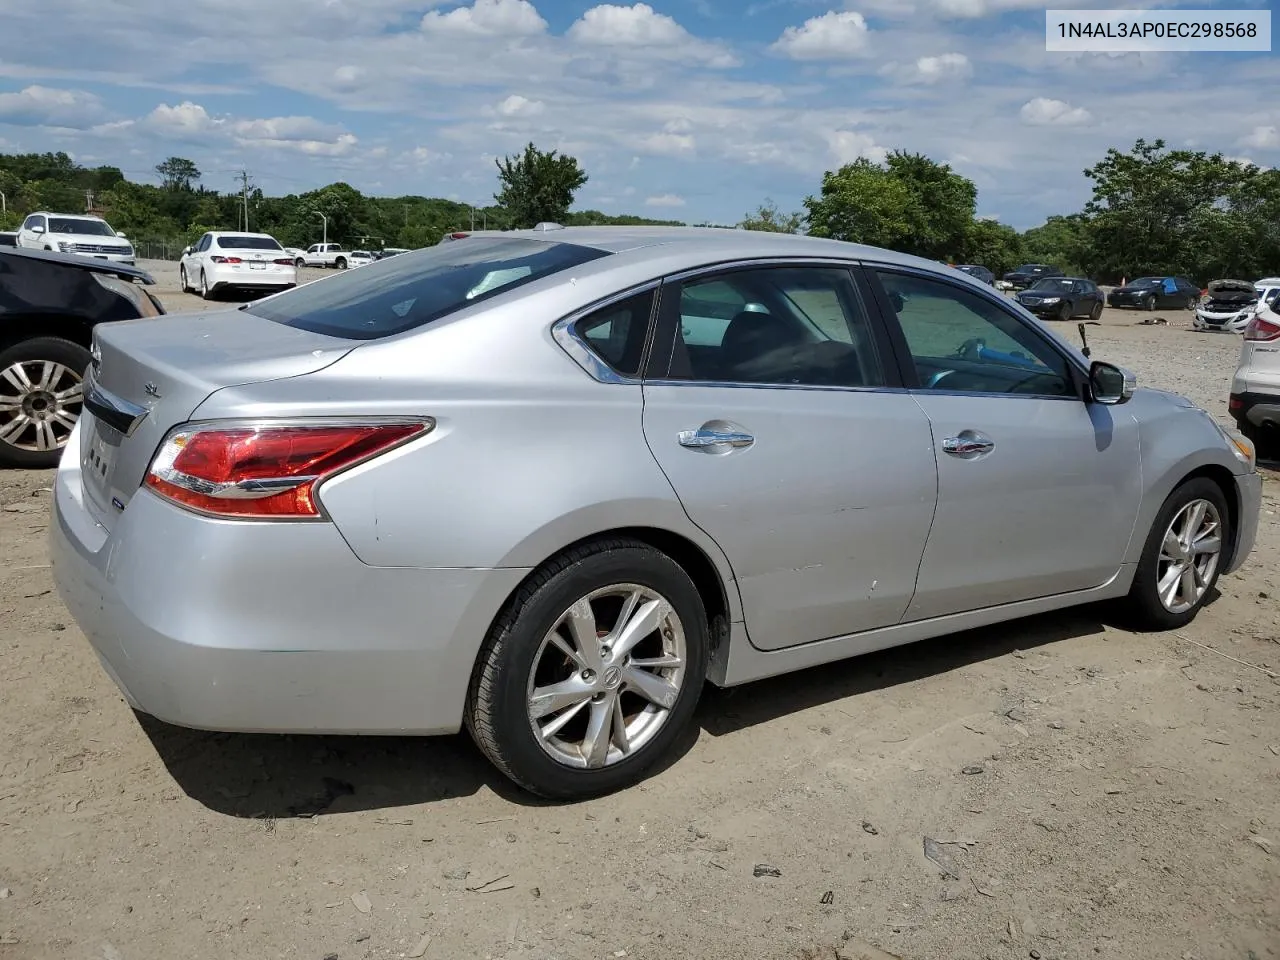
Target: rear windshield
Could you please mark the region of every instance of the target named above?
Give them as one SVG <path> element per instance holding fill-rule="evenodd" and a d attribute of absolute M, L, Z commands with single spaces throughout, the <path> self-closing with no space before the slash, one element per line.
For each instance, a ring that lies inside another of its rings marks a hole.
<path fill-rule="evenodd" d="M 274 238 L 237 235 L 228 235 L 216 238 L 217 245 L 222 249 L 247 250 L 245 249 L 278 251 L 283 249 Z"/>
<path fill-rule="evenodd" d="M 364 268 L 303 286 L 246 306 L 246 311 L 279 323 L 325 335 L 365 340 L 391 336 L 426 324 L 457 310 L 545 276 L 567 270 L 607 255 L 605 251 L 569 244 L 512 238 L 472 238 L 373 262 Z"/>

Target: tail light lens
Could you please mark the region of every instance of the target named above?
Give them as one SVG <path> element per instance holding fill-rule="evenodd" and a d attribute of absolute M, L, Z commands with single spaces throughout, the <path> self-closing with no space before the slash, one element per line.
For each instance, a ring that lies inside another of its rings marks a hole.
<path fill-rule="evenodd" d="M 226 257 L 218 255 L 210 256 L 211 261 L 215 263 L 223 263 L 238 264 L 242 262 L 242 259 L 238 257 Z"/>
<path fill-rule="evenodd" d="M 283 258 L 279 259 L 276 259 L 272 261 L 275 265 L 291 266 L 295 266 L 295 260 L 288 258 Z"/>
<path fill-rule="evenodd" d="M 144 484 L 158 494 L 191 510 L 227 518 L 321 519 L 314 488 L 332 476 L 430 431 L 435 422 L 427 419 L 407 421 L 221 424 L 201 425 L 179 428 L 168 435 L 150 465 Z"/>
<path fill-rule="evenodd" d="M 1248 341 L 1272 341 L 1280 338 L 1280 324 L 1266 318 L 1258 313 L 1249 323 L 1244 332 L 1244 339 Z"/>

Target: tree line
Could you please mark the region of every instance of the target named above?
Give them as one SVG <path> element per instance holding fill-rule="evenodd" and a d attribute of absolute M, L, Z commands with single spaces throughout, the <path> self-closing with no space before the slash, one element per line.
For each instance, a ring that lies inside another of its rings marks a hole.
<path fill-rule="evenodd" d="M 1147 274 L 1182 274 L 1203 283 L 1222 276 L 1249 279 L 1280 273 L 1280 172 L 1215 154 L 1167 147 L 1164 141 L 1138 140 L 1128 152 L 1113 148 L 1083 174 L 1092 184 L 1092 198 L 1080 212 L 1050 217 L 1045 224 L 1023 232 L 978 214 L 976 185 L 947 165 L 918 154 L 895 150 L 880 163 L 862 158 L 824 175 L 818 192 L 805 198 L 802 211 L 783 212 L 770 200 L 735 225 L 749 230 L 800 233 L 870 244 L 946 262 L 982 264 L 998 275 L 1024 262 L 1043 262 L 1104 282 Z M 194 161 L 173 156 L 155 167 L 159 185 L 130 182 L 117 167 L 82 167 L 63 153 L 0 155 L 0 189 L 8 203 L 0 228 L 13 229 L 30 210 L 99 211 L 134 240 L 145 257 L 148 243 L 178 250 L 210 229 L 248 229 L 274 234 L 285 246 L 306 246 L 321 239 L 367 248 L 426 246 L 455 230 L 528 228 L 543 220 L 576 225 L 677 225 L 682 222 L 571 209 L 575 195 L 589 180 L 576 158 L 528 145 L 520 152 L 495 161 L 498 188 L 492 204 L 480 207 L 425 196 L 372 197 L 341 181 L 304 193 L 271 198 L 255 187 L 238 193 L 208 190 Z"/>

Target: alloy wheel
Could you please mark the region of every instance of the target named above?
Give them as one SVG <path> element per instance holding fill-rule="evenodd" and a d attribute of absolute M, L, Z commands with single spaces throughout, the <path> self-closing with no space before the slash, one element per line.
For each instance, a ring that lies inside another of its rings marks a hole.
<path fill-rule="evenodd" d="M 50 360 L 19 361 L 0 371 L 0 441 L 20 450 L 43 453 L 59 449 L 65 445 L 77 421 L 83 399 L 82 377 L 69 367 Z"/>
<path fill-rule="evenodd" d="M 1207 499 L 1195 499 L 1186 504 L 1174 517 L 1165 532 L 1157 564 L 1157 595 L 1167 612 L 1178 614 L 1191 610 L 1202 600 L 1212 581 L 1220 559 L 1222 548 L 1222 524 L 1218 508 Z"/>
<path fill-rule="evenodd" d="M 569 606 L 544 637 L 534 657 L 527 686 L 527 714 L 536 740 L 555 761 L 568 767 L 594 769 L 617 764 L 644 748 L 666 723 L 683 687 L 688 657 L 685 630 L 670 601 L 654 590 L 630 582 L 598 588 Z"/>

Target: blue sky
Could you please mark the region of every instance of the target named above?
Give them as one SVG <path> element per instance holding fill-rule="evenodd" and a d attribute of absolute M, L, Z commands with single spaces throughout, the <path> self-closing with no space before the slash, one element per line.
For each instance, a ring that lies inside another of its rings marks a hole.
<path fill-rule="evenodd" d="M 860 157 L 906 148 L 949 163 L 979 186 L 979 212 L 1026 229 L 1051 214 L 1076 211 L 1090 195 L 1083 173 L 1111 144 L 1127 148 L 1140 136 L 1280 167 L 1280 61 L 1275 53 L 1046 54 L 1043 0 L 660 0 L 632 4 L 566 0 L 311 0 L 43 0 L 6 4 L 0 40 L 0 148 L 2 152 L 64 150 L 83 162 L 117 164 L 133 179 L 155 181 L 152 166 L 174 153 L 196 161 L 208 187 L 230 189 L 241 166 L 269 193 L 298 192 L 341 179 L 369 193 L 443 196 L 479 204 L 492 201 L 495 158 L 532 141 L 577 155 L 590 177 L 576 206 L 697 221 L 735 222 L 768 196 L 788 210 L 819 189 L 823 172 Z M 1267 0 L 1128 2 L 1124 7 L 1269 8 Z M 1119 6 L 1118 0 L 1073 0 L 1075 8 Z"/>

